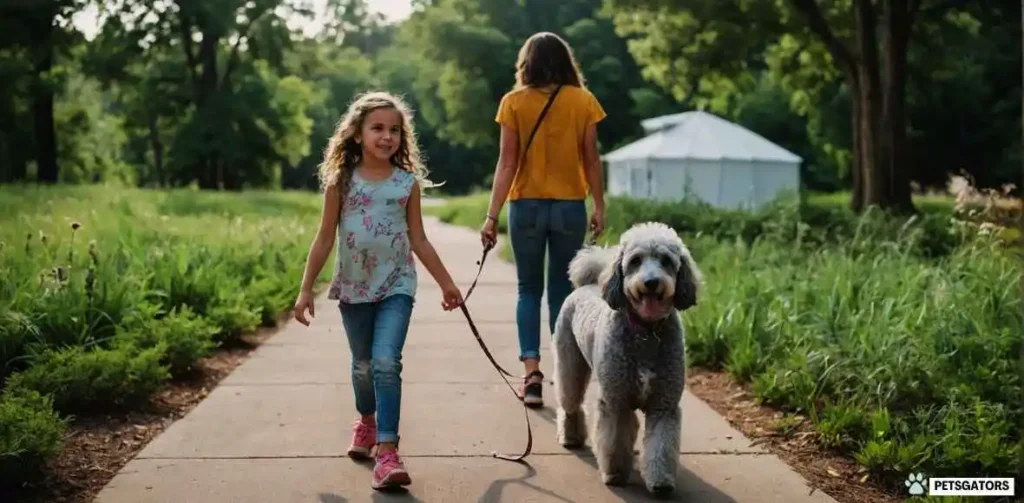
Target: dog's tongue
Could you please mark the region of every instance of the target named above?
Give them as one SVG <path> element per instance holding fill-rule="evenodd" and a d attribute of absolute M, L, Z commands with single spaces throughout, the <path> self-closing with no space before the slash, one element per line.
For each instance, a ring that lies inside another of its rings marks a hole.
<path fill-rule="evenodd" d="M 652 296 L 645 296 L 641 299 L 639 313 L 643 317 L 655 317 L 660 314 L 661 308 L 661 301 L 658 297 Z"/>

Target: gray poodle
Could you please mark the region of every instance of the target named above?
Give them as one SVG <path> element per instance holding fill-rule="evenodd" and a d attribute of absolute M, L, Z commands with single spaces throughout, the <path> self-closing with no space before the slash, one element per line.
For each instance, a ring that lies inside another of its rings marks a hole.
<path fill-rule="evenodd" d="M 592 426 L 593 446 L 604 483 L 611 485 L 626 485 L 633 468 L 633 449 L 638 433 L 637 408 L 645 414 L 645 426 L 640 471 L 648 490 L 659 495 L 674 492 L 681 430 L 681 397 L 685 384 L 684 331 L 678 312 L 696 305 L 701 273 L 676 231 L 661 223 L 638 223 L 622 235 L 619 244 L 613 248 L 584 247 L 571 262 L 568 272 L 574 288 L 558 315 L 553 341 L 554 382 L 559 404 L 556 431 L 558 442 L 566 448 L 579 448 L 588 436 L 582 403 L 593 372 L 597 382 L 596 416 Z"/>

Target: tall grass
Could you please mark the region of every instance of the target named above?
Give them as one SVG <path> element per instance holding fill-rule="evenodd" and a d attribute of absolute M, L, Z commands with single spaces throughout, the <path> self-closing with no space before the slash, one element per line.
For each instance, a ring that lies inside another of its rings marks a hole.
<path fill-rule="evenodd" d="M 826 445 L 846 452 L 870 469 L 904 475 L 910 470 L 922 470 L 934 476 L 1011 472 L 1018 459 L 1020 436 L 1015 420 L 1021 412 L 1021 381 L 1016 367 L 1024 328 L 1019 287 L 1020 263 L 996 244 L 981 239 L 937 260 L 921 259 L 908 244 L 903 247 L 878 245 L 871 251 L 839 245 L 807 250 L 764 239 L 752 245 L 709 243 L 704 239 L 694 245 L 708 279 L 700 306 L 685 315 L 690 363 L 698 366 L 725 369 L 740 380 L 751 384 L 755 395 L 775 405 L 810 416 Z"/>
<path fill-rule="evenodd" d="M 239 194 L 212 194 L 186 190 L 166 191 L 129 190 L 99 187 L 21 188 L 0 189 L 0 379 L 4 379 L 4 393 L 0 400 L 0 422 L 31 421 L 40 432 L 63 428 L 64 417 L 139 405 L 166 380 L 187 373 L 197 360 L 260 326 L 271 325 L 293 302 L 311 238 L 319 222 L 320 200 L 311 194 L 258 192 Z M 6 472 L 23 459 L 44 459 L 54 451 L 47 441 L 30 449 L 20 448 L 13 432 L 25 424 L 0 424 L 0 480 L 18 483 L 25 472 Z"/>

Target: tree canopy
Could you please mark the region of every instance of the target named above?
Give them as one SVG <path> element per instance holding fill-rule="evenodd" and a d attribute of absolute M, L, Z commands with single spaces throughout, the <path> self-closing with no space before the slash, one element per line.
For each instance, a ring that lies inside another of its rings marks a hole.
<path fill-rule="evenodd" d="M 803 186 L 812 191 L 850 190 L 856 209 L 870 203 L 907 210 L 911 185 L 942 187 L 950 173 L 965 171 L 986 187 L 1014 181 L 1021 162 L 1021 26 L 1016 3 L 933 0 L 562 0 L 416 0 L 410 18 L 390 24 L 363 0 L 326 0 L 326 11 L 317 13 L 309 0 L 63 0 L 6 2 L 0 9 L 0 180 L 79 183 L 108 181 L 155 187 L 196 186 L 209 189 L 316 188 L 316 169 L 333 128 L 355 94 L 381 88 L 403 95 L 415 110 L 417 131 L 432 175 L 447 191 L 462 192 L 487 185 L 497 154 L 496 104 L 513 85 L 516 53 L 527 37 L 538 31 L 554 31 L 570 42 L 589 86 L 610 115 L 598 130 L 603 152 L 641 137 L 641 119 L 700 107 L 742 124 L 804 157 Z M 100 11 L 102 23 L 94 38 L 86 39 L 69 20 L 88 7 Z M 303 21 L 324 20 L 318 32 L 302 32 Z"/>

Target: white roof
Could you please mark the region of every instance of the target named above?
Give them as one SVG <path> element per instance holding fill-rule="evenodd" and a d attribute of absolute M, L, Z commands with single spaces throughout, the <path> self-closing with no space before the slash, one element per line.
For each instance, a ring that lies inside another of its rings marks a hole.
<path fill-rule="evenodd" d="M 703 111 L 693 111 L 647 119 L 641 123 L 644 129 L 651 133 L 644 138 L 604 155 L 603 159 L 607 161 L 617 161 L 633 159 L 687 159 L 760 161 L 798 163 L 802 161 L 800 157 L 757 134 L 739 125 Z"/>

